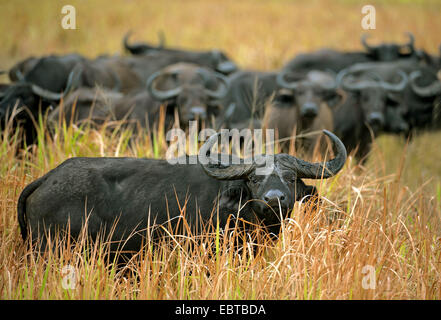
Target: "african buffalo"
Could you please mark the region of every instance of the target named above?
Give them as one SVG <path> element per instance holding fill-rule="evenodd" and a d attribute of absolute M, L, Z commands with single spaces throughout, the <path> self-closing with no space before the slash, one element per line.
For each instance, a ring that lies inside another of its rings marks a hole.
<path fill-rule="evenodd" d="M 83 56 L 76 54 L 70 54 L 66 55 L 52 55 L 40 57 L 30 57 L 14 65 L 9 71 L 9 77 L 12 82 L 25 80 L 34 84 L 38 85 L 42 88 L 56 92 L 60 91 L 66 86 L 68 77 L 73 68 L 78 62 L 82 62 L 86 60 Z"/>
<path fill-rule="evenodd" d="M 158 32 L 159 44 L 156 46 L 143 42 L 141 43 L 135 43 L 129 44 L 129 37 L 131 36 L 132 32 L 133 31 L 129 31 L 124 35 L 123 40 L 123 45 L 125 49 L 129 52 L 134 55 L 147 54 L 145 53 L 158 52 L 164 50 L 171 50 L 165 48 L 165 37 L 163 32 Z"/>
<path fill-rule="evenodd" d="M 324 129 L 333 130 L 333 119 L 332 112 L 328 104 L 332 101 L 338 99 L 337 83 L 333 75 L 325 72 L 317 71 L 310 71 L 306 75 L 300 74 L 296 75 L 280 73 L 277 78 L 277 82 L 281 89 L 277 92 L 273 103 L 266 109 L 263 124 L 264 128 L 277 130 L 279 139 L 289 138 L 299 135 L 307 134 L 311 132 Z M 304 149 L 311 155 L 318 140 L 316 134 L 315 136 L 295 139 L 298 148 Z M 287 76 L 291 76 L 291 81 L 286 79 Z"/>
<path fill-rule="evenodd" d="M 221 101 L 227 92 L 229 83 L 226 78 L 222 75 L 209 69 L 190 63 L 178 63 L 169 66 L 153 74 L 147 81 L 147 89 L 151 96 L 159 103 L 167 105 L 167 112 L 173 114 L 177 111 L 181 125 L 186 126 L 190 120 L 205 120 L 209 121 L 220 116 L 222 109 Z"/>
<path fill-rule="evenodd" d="M 72 124 L 80 125 L 86 122 L 95 125 L 101 125 L 107 120 L 117 120 L 113 116 L 113 111 L 116 101 L 123 99 L 125 97 L 122 93 L 99 88 L 82 87 L 73 91 L 64 99 L 63 103 L 61 103 L 49 113 L 48 120 L 48 124 L 51 126 L 63 120 L 65 121 L 67 125 Z"/>
<path fill-rule="evenodd" d="M 394 92 L 388 92 L 386 103 L 386 113 L 383 131 L 398 134 L 403 134 L 407 137 L 411 136 L 415 130 L 434 127 L 437 122 L 436 111 L 437 98 L 439 94 L 436 89 L 439 81 L 434 70 L 430 67 L 413 60 L 400 59 L 392 62 L 382 62 L 358 64 L 359 67 L 366 68 L 370 74 L 374 74 L 388 82 L 396 82 L 398 74 L 397 69 L 403 72 L 409 77 L 409 81 L 406 86 L 402 91 Z"/>
<path fill-rule="evenodd" d="M 260 120 L 264 114 L 266 105 L 272 100 L 278 88 L 276 79 L 279 72 L 248 71 L 239 71 L 233 74 L 228 77 L 229 89 L 225 96 L 222 100 L 222 104 L 226 110 L 225 119 L 226 117 L 225 126 L 229 128 L 235 128 L 260 127 Z"/>
<path fill-rule="evenodd" d="M 334 128 L 335 133 L 341 138 L 346 147 L 348 152 L 357 149 L 356 158 L 364 158 L 370 150 L 371 139 L 384 131 L 386 124 L 386 112 L 388 104 L 397 102 L 390 102 L 391 94 L 401 93 L 405 89 L 408 82 L 408 78 L 405 72 L 399 69 L 395 70 L 393 76 L 398 78 L 398 82 L 390 82 L 386 81 L 378 74 L 372 71 L 372 66 L 369 64 L 357 64 L 349 68 L 342 70 L 337 77 L 341 87 L 346 93 L 346 98 L 344 102 L 337 107 L 333 108 Z"/>
<path fill-rule="evenodd" d="M 18 126 L 22 127 L 25 135 L 25 142 L 27 146 L 35 142 L 36 134 L 35 124 L 38 119 L 39 114 L 45 114 L 46 111 L 53 107 L 55 107 L 63 96 L 63 92 L 59 93 L 50 91 L 30 82 L 21 81 L 10 84 L 3 92 L 0 97 L 0 127 L 4 128 L 5 123 L 12 118 L 14 127 Z M 71 89 L 68 83 L 67 92 Z"/>
<path fill-rule="evenodd" d="M 102 56 L 92 60 L 86 60 L 76 64 L 72 71 L 74 75 L 73 86 L 74 88 L 99 86 L 105 88 L 125 93 L 145 87 L 145 80 L 139 77 L 136 71 L 135 72 L 127 59 L 123 57 L 113 56 Z"/>
<path fill-rule="evenodd" d="M 16 73 L 21 78 L 9 86 L 2 94 L 0 98 L 0 120 L 3 126 L 7 116 L 10 117 L 15 106 L 18 111 L 14 117 L 14 123 L 24 128 L 27 145 L 32 144 L 36 135 L 35 124 L 40 112 L 44 114 L 48 109 L 55 108 L 61 99 L 71 90 L 76 88 L 100 86 L 106 88 L 121 90 L 127 92 L 145 86 L 137 76 L 122 60 L 115 57 L 101 57 L 94 60 L 87 60 L 76 55 L 68 55 L 63 57 L 49 56 L 38 59 L 32 67 L 23 74 L 17 69 Z"/>
<path fill-rule="evenodd" d="M 184 215 L 193 233 L 200 233 L 204 224 L 219 222 L 219 228 L 225 228 L 229 218 L 262 224 L 270 232 L 279 234 L 281 219 L 288 215 L 295 202 L 316 193 L 315 187 L 306 185 L 301 179 L 326 179 L 338 173 L 346 161 L 346 148 L 335 135 L 325 130 L 325 134 L 330 137 L 335 148 L 335 158 L 325 163 L 310 163 L 286 154 L 263 155 L 251 161 L 242 160 L 238 164 L 222 161 L 214 154 L 210 153 L 211 148 L 217 143 L 219 134 L 214 135 L 202 146 L 197 164 L 172 164 L 165 160 L 129 158 L 71 158 L 27 186 L 20 195 L 17 206 L 19 223 L 23 240 L 31 230 L 32 240 L 40 239 L 44 242 L 48 233 L 54 236 L 56 231 L 70 231 L 70 235 L 77 239 L 87 216 L 88 234 L 95 240 L 101 229 L 105 237 L 112 233 L 113 250 L 117 247 L 137 252 L 145 241 L 146 229 L 153 226 L 176 227 Z"/>
<path fill-rule="evenodd" d="M 357 63 L 380 61 L 393 61 L 397 59 L 414 59 L 418 60 L 418 56 L 415 52 L 414 45 L 414 38 L 412 34 L 408 32 L 409 40 L 406 44 L 383 43 L 377 46 L 372 46 L 367 43 L 367 34 L 363 35 L 361 41 L 366 51 L 354 52 L 344 52 L 331 49 L 323 49 L 310 53 L 300 54 L 286 64 L 283 69 L 294 72 L 317 70 L 338 72 Z"/>
<path fill-rule="evenodd" d="M 68 55 L 66 56 L 50 56 L 39 58 L 34 58 L 31 68 L 22 62 L 25 66 L 19 64 L 13 67 L 10 71 L 10 75 L 15 74 L 17 78 L 9 87 L 8 98 L 8 102 L 2 101 L 3 106 L 6 102 L 9 105 L 15 103 L 18 99 L 31 101 L 31 97 L 24 95 L 24 91 L 32 92 L 31 95 L 35 94 L 51 100 L 57 100 L 61 97 L 61 93 L 72 88 L 73 75 L 72 70 L 76 64 L 84 59 L 77 55 Z M 32 108 L 31 104 L 26 104 L 27 108 Z M 22 90 L 27 87 L 30 90 Z"/>
<path fill-rule="evenodd" d="M 410 86 L 411 90 L 408 90 L 406 98 L 409 108 L 408 118 L 412 129 L 424 129 L 428 128 L 437 129 L 441 129 L 441 70 L 438 71 L 437 75 L 437 79 L 433 79 L 433 73 L 429 70 L 422 69 L 412 72 L 410 75 Z M 424 78 L 425 80 L 425 84 L 422 83 Z M 431 80 L 427 80 L 430 76 Z"/>
<path fill-rule="evenodd" d="M 158 68 L 152 72 L 154 72 L 168 65 L 181 62 L 194 63 L 199 65 L 221 73 L 227 75 L 237 71 L 237 66 L 226 54 L 219 50 L 199 51 L 192 51 L 177 49 L 165 48 L 162 46 L 156 47 L 146 44 L 142 44 L 138 43 L 134 45 L 130 45 L 128 42 L 129 33 L 125 35 L 123 42 L 124 48 L 132 54 L 140 56 L 144 56 L 146 61 L 150 61 L 152 66 Z"/>
<path fill-rule="evenodd" d="M 64 103 L 56 107 L 48 116 L 48 123 L 52 129 L 63 121 L 67 124 L 72 123 L 79 126 L 86 123 L 93 126 L 99 126 L 105 123 L 110 130 L 116 125 L 126 128 L 131 127 L 135 133 L 140 133 L 147 128 L 153 129 L 159 122 L 161 104 L 151 97 L 147 90 L 138 90 L 125 95 L 118 92 L 97 88 L 83 88 L 74 91 L 65 99 Z M 167 128 L 174 122 L 174 115 L 170 112 L 165 114 L 165 121 Z"/>
<path fill-rule="evenodd" d="M 91 120 L 95 123 L 102 124 L 105 119 L 114 120 L 122 120 L 138 124 L 140 128 L 152 127 L 159 118 L 159 111 L 162 104 L 166 107 L 165 122 L 166 130 L 174 124 L 175 114 L 179 117 L 180 123 L 184 128 L 193 120 L 210 121 L 217 118 L 220 122 L 222 108 L 219 101 L 226 93 L 228 84 L 223 76 L 208 69 L 190 63 L 179 63 L 167 67 L 153 74 L 147 81 L 147 88 L 132 91 L 124 95 L 107 90 L 87 88 L 81 88 L 70 94 L 63 105 L 58 107 L 50 114 L 49 120 L 57 122 L 62 114 L 67 123 L 80 123 L 86 120 Z"/>

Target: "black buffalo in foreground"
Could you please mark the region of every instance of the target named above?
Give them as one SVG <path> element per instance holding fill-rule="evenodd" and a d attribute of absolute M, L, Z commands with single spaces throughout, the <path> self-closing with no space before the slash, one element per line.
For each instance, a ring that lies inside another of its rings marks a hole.
<path fill-rule="evenodd" d="M 341 170 L 346 160 L 346 150 L 342 142 L 331 132 L 324 130 L 325 134 L 331 139 L 334 147 L 335 158 L 324 163 L 311 163 L 286 154 L 263 155 L 255 161 L 240 160 L 238 164 L 227 163 L 216 159 L 220 155 L 209 151 L 217 142 L 220 134 L 212 135 L 201 149 L 199 155 L 205 155 L 207 161 L 199 161 L 194 164 L 172 164 L 165 160 L 129 158 L 71 158 L 27 186 L 20 195 L 18 202 L 18 219 L 23 240 L 31 230 L 32 240 L 40 239 L 45 247 L 46 234 L 54 235 L 57 230 L 62 232 L 69 229 L 71 237 L 78 238 L 87 215 L 88 235 L 95 239 L 99 235 L 107 237 L 111 234 L 112 245 L 123 247 L 125 251 L 139 251 L 146 238 L 146 232 L 150 227 L 171 226 L 175 229 L 183 216 L 193 232 L 200 235 L 203 225 L 219 222 L 219 228 L 225 228 L 230 219 L 262 224 L 270 233 L 279 234 L 281 219 L 286 217 L 296 202 L 307 196 L 316 194 L 315 187 L 306 185 L 301 179 L 316 179 L 332 177 Z M 158 238 L 157 232 L 151 233 L 153 240 Z"/>

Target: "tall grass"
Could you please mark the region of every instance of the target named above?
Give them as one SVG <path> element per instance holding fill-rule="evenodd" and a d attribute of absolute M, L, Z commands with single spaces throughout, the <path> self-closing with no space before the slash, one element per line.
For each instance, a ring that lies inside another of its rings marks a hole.
<path fill-rule="evenodd" d="M 290 216 L 284 223 L 279 238 L 275 240 L 268 239 L 258 242 L 263 249 L 256 256 L 252 250 L 235 250 L 231 238 L 221 236 L 221 230 L 213 225 L 212 231 L 199 238 L 194 235 L 182 237 L 170 230 L 171 244 L 163 243 L 154 248 L 149 241 L 143 250 L 122 267 L 106 260 L 108 247 L 105 243 L 87 243 L 84 238 L 72 246 L 66 246 L 66 239 L 54 240 L 56 249 L 40 255 L 21 239 L 16 217 L 16 202 L 19 194 L 26 184 L 72 156 L 142 156 L 157 143 L 159 157 L 165 157 L 166 145 L 136 137 L 132 142 L 125 141 L 129 136 L 122 128 L 113 130 L 69 127 L 63 125 L 51 136 L 42 133 L 37 145 L 21 155 L 19 160 L 2 163 L 3 178 L 0 187 L 1 204 L 0 209 L 0 290 L 2 299 L 421 299 L 441 299 L 440 276 L 441 205 L 440 196 L 425 192 L 423 185 L 413 191 L 402 182 L 403 164 L 387 175 L 360 167 L 351 156 L 342 172 L 332 179 L 319 181 L 308 181 L 319 187 L 321 200 L 317 208 L 308 203 L 297 203 Z M 76 289 L 63 289 L 63 283 L 68 275 L 62 271 L 65 266 L 72 266 L 76 277 Z M 366 288 L 366 266 L 375 270 L 375 289 Z M 10 155 L 16 153 L 17 145 L 12 138 L 4 151 Z M 118 149 L 122 143 L 127 147 Z"/>
<path fill-rule="evenodd" d="M 441 152 L 438 146 L 441 133 L 425 133 L 408 142 L 399 137 L 384 136 L 377 139 L 368 163 L 360 165 L 350 156 L 344 169 L 335 177 L 328 180 L 307 182 L 318 186 L 321 199 L 318 209 L 302 202 L 297 204 L 284 224 L 278 240 L 262 240 L 262 251 L 257 256 L 248 250 L 232 250 L 231 238 L 221 237 L 221 231 L 213 225 L 213 231 L 198 241 L 193 237 L 175 237 L 174 245 L 161 244 L 154 250 L 149 244 L 125 266 L 119 267 L 107 260 L 107 246 L 90 243 L 85 251 L 85 238 L 69 247 L 62 240 L 54 244 L 57 249 L 40 256 L 21 240 L 16 214 L 17 199 L 25 185 L 72 156 L 127 156 L 164 158 L 166 150 L 163 125 L 152 128 L 150 134 L 133 137 L 132 132 L 121 127 L 115 129 L 71 126 L 61 123 L 51 135 L 43 130 L 45 118 L 36 119 L 39 126 L 38 143 L 19 152 L 20 132 L 7 127 L 0 137 L 0 299 L 441 299 Z M 4 29 L 0 68 L 7 68 L 15 61 L 31 54 L 62 53 L 75 51 L 91 56 L 119 51 L 121 38 L 126 30 L 134 29 L 136 38 L 156 41 L 157 30 L 164 30 L 169 45 L 193 48 L 222 48 L 243 67 L 268 70 L 279 67 L 296 53 L 325 46 L 346 49 L 359 49 L 361 3 L 356 1 L 224 1 L 122 1 L 110 4 L 104 1 L 70 1 L 77 9 L 78 30 L 71 31 L 60 29 L 61 5 L 52 1 L 0 1 L 0 30 Z M 441 39 L 436 31 L 441 27 L 438 17 L 439 1 L 397 2 L 372 1 L 377 9 L 377 30 L 373 32 L 376 39 L 403 39 L 402 31 L 414 31 L 417 45 L 434 53 Z M 73 267 L 77 280 L 75 289 L 63 289 L 66 274 L 62 269 L 69 265 Z M 375 289 L 366 288 L 366 267 L 375 269 Z"/>

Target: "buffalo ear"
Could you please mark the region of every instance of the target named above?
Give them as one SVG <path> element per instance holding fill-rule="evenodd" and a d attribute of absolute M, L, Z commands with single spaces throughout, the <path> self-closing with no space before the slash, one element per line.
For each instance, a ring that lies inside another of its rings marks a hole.
<path fill-rule="evenodd" d="M 316 188 L 315 186 L 311 186 L 305 185 L 302 193 L 298 195 L 298 197 L 297 201 L 299 201 L 306 197 L 307 197 L 307 200 L 315 196 L 317 196 L 318 193 Z"/>
<path fill-rule="evenodd" d="M 298 200 L 304 199 L 304 202 L 309 203 L 312 209 L 312 210 L 316 211 L 318 209 L 320 201 L 316 187 L 312 186 L 305 185 L 303 196 Z"/>

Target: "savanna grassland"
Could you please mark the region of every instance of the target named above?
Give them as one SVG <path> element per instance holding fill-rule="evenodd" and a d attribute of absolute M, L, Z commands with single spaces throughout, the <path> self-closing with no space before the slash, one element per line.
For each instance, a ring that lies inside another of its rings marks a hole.
<path fill-rule="evenodd" d="M 408 142 L 401 137 L 389 135 L 378 137 L 368 161 L 361 166 L 350 156 L 344 168 L 335 178 L 315 182 L 322 199 L 317 210 L 303 203 L 295 206 L 278 240 L 264 242 L 261 254 L 254 257 L 249 251 L 235 252 L 227 238 L 220 237 L 218 229 L 197 243 L 190 237 L 174 240 L 175 246 L 161 246 L 155 250 L 148 246 L 121 269 L 106 261 L 106 246 L 90 245 L 88 250 L 83 250 L 80 243 L 69 249 L 59 242 L 57 249 L 40 257 L 22 241 L 16 215 L 17 200 L 22 188 L 71 156 L 129 156 L 164 158 L 166 150 L 163 128 L 160 123 L 152 138 L 146 135 L 132 139 L 129 131 L 60 126 L 51 137 L 45 130 L 40 130 L 37 144 L 17 153 L 19 132 L 4 131 L 0 138 L 0 299 L 441 299 L 441 132 L 421 133 Z M 0 0 L 0 29 L 2 48 L 0 52 L 0 70 L 30 55 L 76 52 L 92 57 L 105 53 L 122 53 L 121 38 L 128 29 L 134 30 L 133 39 L 156 43 L 158 30 L 165 33 L 167 45 L 195 49 L 221 48 L 243 68 L 266 70 L 279 68 L 295 54 L 324 47 L 353 50 L 360 49 L 362 2 L 321 0 L 304 2 L 283 0 L 259 1 L 244 0 L 136 1 L 104 1 Z M 377 10 L 377 29 L 370 31 L 373 41 L 406 41 L 404 31 L 414 32 L 417 46 L 435 55 L 441 42 L 441 1 L 369 1 Z M 61 29 L 61 8 L 65 4 L 76 6 L 77 30 Z M 75 269 L 76 287 L 68 290 L 63 287 L 63 267 L 69 265 Z M 366 288 L 366 265 L 375 270 L 375 288 Z M 209 253 L 210 242 L 215 244 L 214 253 Z M 44 127 L 45 119 L 39 119 L 39 126 Z M 7 82 L 7 77 L 2 75 L 0 81 Z"/>

